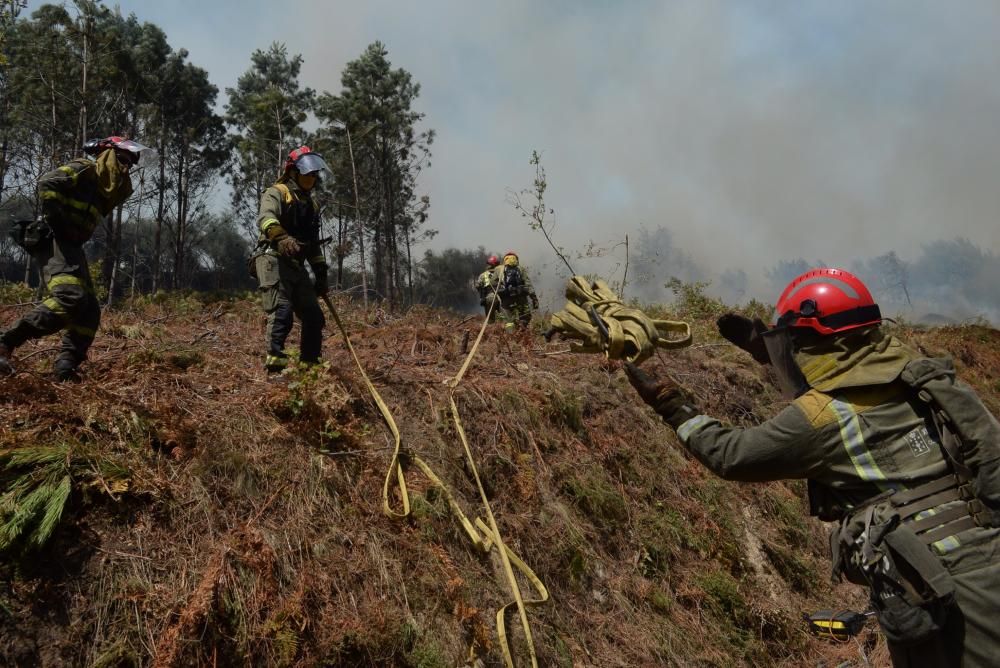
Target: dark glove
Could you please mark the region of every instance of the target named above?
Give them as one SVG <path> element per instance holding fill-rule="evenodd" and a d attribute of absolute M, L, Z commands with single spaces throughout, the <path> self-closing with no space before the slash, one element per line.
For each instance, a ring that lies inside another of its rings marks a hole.
<path fill-rule="evenodd" d="M 535 294 L 531 294 L 530 297 L 532 305 L 533 310 L 538 310 L 539 306 L 539 302 L 537 297 Z"/>
<path fill-rule="evenodd" d="M 322 265 L 314 266 L 313 271 L 315 275 L 314 286 L 317 296 L 325 295 L 329 291 L 328 274 L 328 266 L 324 264 Z"/>
<path fill-rule="evenodd" d="M 726 313 L 717 320 L 718 330 L 723 337 L 738 347 L 747 352 L 760 364 L 767 364 L 771 362 L 761 335 L 767 331 L 767 326 L 758 318 L 751 320 L 743 316 L 732 313 Z"/>
<path fill-rule="evenodd" d="M 301 253 L 302 247 L 294 238 L 286 234 L 277 236 L 274 240 L 276 243 L 277 249 L 280 254 L 286 257 L 296 257 Z"/>
<path fill-rule="evenodd" d="M 673 381 L 667 378 L 661 380 L 654 378 L 631 363 L 625 363 L 625 370 L 629 380 L 645 403 L 651 406 L 672 427 L 676 429 L 685 422 L 698 414 L 693 402 L 686 392 Z"/>

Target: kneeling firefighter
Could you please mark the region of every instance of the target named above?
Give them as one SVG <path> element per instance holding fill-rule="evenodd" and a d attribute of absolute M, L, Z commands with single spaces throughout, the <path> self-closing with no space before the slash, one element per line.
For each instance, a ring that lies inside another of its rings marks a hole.
<path fill-rule="evenodd" d="M 255 263 L 255 269 L 264 310 L 267 315 L 265 368 L 270 378 L 279 374 L 287 366 L 287 355 L 284 348 L 296 315 L 301 320 L 300 360 L 308 364 L 318 363 L 321 353 L 322 331 L 326 321 L 317 298 L 328 292 L 328 267 L 321 248 L 319 208 L 313 190 L 319 179 L 330 173 L 323 158 L 305 145 L 290 151 L 279 180 L 263 193 L 258 216 L 260 238 Z M 305 262 L 311 266 L 315 278 L 310 279 Z"/>
<path fill-rule="evenodd" d="M 39 220 L 16 221 L 12 233 L 14 240 L 27 251 L 39 266 L 49 297 L 0 335 L 0 376 L 14 373 L 9 358 L 13 350 L 27 341 L 63 331 L 61 346 L 54 365 L 55 377 L 62 382 L 79 380 L 77 369 L 85 359 L 99 327 L 101 314 L 83 245 L 90 239 L 100 222 L 132 194 L 129 168 L 150 156 L 152 150 L 137 142 L 116 136 L 89 140 L 82 149 L 89 157 L 75 159 L 45 174 L 39 179 L 37 187 L 43 215 Z"/>
<path fill-rule="evenodd" d="M 730 427 L 700 412 L 689 395 L 670 379 L 655 379 L 632 365 L 625 366 L 630 380 L 643 399 L 661 415 L 695 457 L 722 478 L 739 481 L 807 479 L 811 513 L 822 520 L 840 522 L 831 536 L 833 575 L 869 587 L 873 606 L 888 643 L 894 666 L 983 667 L 1000 665 L 1000 627 L 994 622 L 1000 596 L 1000 424 L 968 386 L 957 380 L 950 360 L 927 358 L 880 330 L 881 314 L 868 289 L 852 274 L 838 269 L 815 269 L 793 280 L 779 297 L 772 327 L 730 313 L 718 320 L 721 334 L 762 362 L 772 365 L 782 390 L 792 403 L 770 420 L 749 429 Z"/>

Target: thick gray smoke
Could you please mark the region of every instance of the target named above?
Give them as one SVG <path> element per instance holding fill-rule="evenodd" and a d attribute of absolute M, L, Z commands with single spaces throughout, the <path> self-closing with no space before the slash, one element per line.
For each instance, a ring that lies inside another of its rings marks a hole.
<path fill-rule="evenodd" d="M 982 268 L 981 275 L 917 287 L 938 269 L 925 266 L 968 241 L 990 268 L 1000 245 L 1000 189 L 994 183 L 1000 170 L 1000 87 L 992 84 L 1000 67 L 1000 4 L 976 0 L 952 4 L 927 0 L 759 2 L 732 3 L 695 0 L 672 2 L 582 3 L 576 1 L 479 3 L 433 0 L 418 3 L 299 1 L 291 13 L 282 5 L 257 3 L 251 13 L 237 0 L 197 4 L 198 21 L 188 21 L 193 0 L 159 4 L 121 0 L 121 8 L 163 25 L 173 43 L 190 48 L 192 61 L 207 68 L 220 87 L 230 86 L 249 63 L 249 52 L 279 39 L 304 56 L 303 84 L 337 93 L 342 66 L 376 39 L 385 42 L 394 65 L 407 69 L 422 86 L 418 106 L 437 133 L 432 167 L 424 172 L 422 186 L 432 200 L 430 225 L 440 230 L 434 247 L 514 249 L 554 281 L 560 271 L 541 241 L 505 202 L 506 189 L 529 186 L 534 173 L 528 163 L 533 148 L 542 151 L 550 182 L 547 201 L 555 209 L 559 244 L 584 250 L 589 242 L 615 244 L 628 232 L 669 230 L 670 246 L 716 287 L 772 300 L 771 268 L 803 258 L 849 268 L 893 252 L 910 268 L 911 301 L 967 306 L 962 317 L 990 311 L 974 286 L 990 286 L 995 269 Z M 213 25 L 240 39 L 218 40 Z"/>

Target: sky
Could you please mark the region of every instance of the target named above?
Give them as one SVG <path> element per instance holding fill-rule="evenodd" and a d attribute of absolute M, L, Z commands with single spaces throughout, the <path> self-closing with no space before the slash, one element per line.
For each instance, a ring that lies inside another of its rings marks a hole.
<path fill-rule="evenodd" d="M 421 128 L 437 131 L 431 167 L 422 174 L 420 191 L 431 196 L 430 226 L 440 231 L 432 246 L 520 251 L 521 258 L 555 270 L 554 255 L 509 204 L 507 190 L 530 187 L 534 174 L 528 158 L 540 150 L 548 181 L 547 203 L 554 211 L 556 242 L 574 252 L 591 241 L 610 246 L 640 228 L 668 227 L 676 244 L 711 272 L 743 268 L 752 287 L 763 286 L 764 270 L 788 259 L 822 260 L 834 266 L 893 250 L 906 260 L 917 256 L 925 243 L 962 236 L 993 253 L 999 252 L 1000 170 L 1000 3 L 983 1 L 683 1 L 483 0 L 364 1 L 309 0 L 281 3 L 246 0 L 109 0 L 106 4 L 163 27 L 173 48 L 188 48 L 190 62 L 207 69 L 221 96 L 249 66 L 251 52 L 279 41 L 304 58 L 300 84 L 337 94 L 344 65 L 377 39 L 385 44 L 394 67 L 406 68 L 422 86 L 415 108 L 426 115 Z"/>

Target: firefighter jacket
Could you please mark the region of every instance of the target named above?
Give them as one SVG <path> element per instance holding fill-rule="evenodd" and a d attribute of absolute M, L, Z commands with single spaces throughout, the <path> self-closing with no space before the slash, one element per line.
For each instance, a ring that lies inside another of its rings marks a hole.
<path fill-rule="evenodd" d="M 258 226 L 260 230 L 260 245 L 268 245 L 268 254 L 277 254 L 276 240 L 272 228 L 277 226 L 301 244 L 303 248 L 301 259 L 306 259 L 314 267 L 326 264 L 319 240 L 320 230 L 319 206 L 313 193 L 302 190 L 292 178 L 286 181 L 280 181 L 267 189 L 263 194 L 258 215 Z"/>
<path fill-rule="evenodd" d="M 824 520 L 841 522 L 830 534 L 834 574 L 868 587 L 896 665 L 961 665 L 965 668 L 994 665 L 1000 634 L 994 621 L 1000 590 L 1000 425 L 971 388 L 957 380 L 949 360 L 927 358 L 876 328 L 865 333 L 862 346 L 837 336 L 796 353 L 796 360 L 811 388 L 769 421 L 748 429 L 735 428 L 700 414 L 677 426 L 678 436 L 696 458 L 721 477 L 742 482 L 807 478 L 811 513 Z M 900 657 L 908 652 L 919 659 L 923 648 L 946 658 L 943 663 L 912 663 Z M 953 600 L 961 610 L 962 628 L 939 619 L 958 619 L 957 613 L 943 613 Z M 882 555 L 894 554 L 890 567 Z M 917 574 L 904 583 L 902 573 Z"/>
<path fill-rule="evenodd" d="M 76 159 L 45 174 L 38 180 L 38 190 L 45 217 L 57 239 L 81 245 L 90 239 L 99 222 L 131 194 L 131 183 L 128 176 L 116 162 L 113 150 L 107 150 L 96 161 L 85 158 Z"/>

